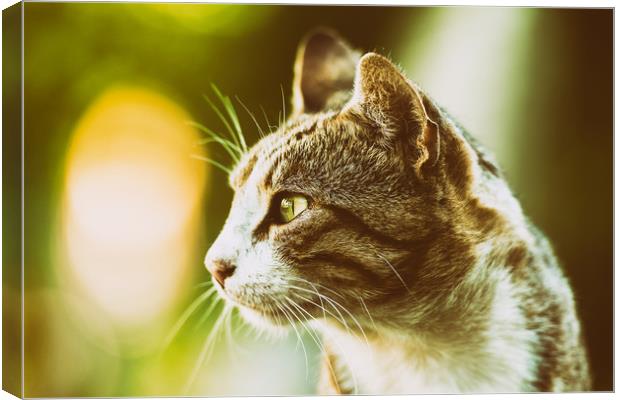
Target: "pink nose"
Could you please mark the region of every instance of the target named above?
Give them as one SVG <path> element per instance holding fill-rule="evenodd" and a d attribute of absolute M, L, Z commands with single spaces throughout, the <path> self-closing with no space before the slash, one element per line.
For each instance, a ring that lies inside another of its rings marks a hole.
<path fill-rule="evenodd" d="M 223 260 L 216 260 L 208 265 L 207 269 L 209 270 L 213 277 L 221 286 L 223 289 L 225 286 L 225 280 L 231 276 L 232 276 L 236 268 L 231 262 Z"/>

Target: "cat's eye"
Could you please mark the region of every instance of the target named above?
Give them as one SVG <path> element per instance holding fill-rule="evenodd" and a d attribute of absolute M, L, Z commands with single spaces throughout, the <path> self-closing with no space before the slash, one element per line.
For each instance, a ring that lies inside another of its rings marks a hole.
<path fill-rule="evenodd" d="M 282 222 L 287 223 L 291 221 L 308 208 L 308 199 L 301 195 L 288 195 L 281 199 L 279 208 L 279 212 Z"/>

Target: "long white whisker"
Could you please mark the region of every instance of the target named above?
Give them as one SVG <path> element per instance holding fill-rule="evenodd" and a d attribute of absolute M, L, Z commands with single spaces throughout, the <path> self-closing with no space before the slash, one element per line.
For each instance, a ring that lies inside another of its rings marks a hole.
<path fill-rule="evenodd" d="M 229 354 L 234 357 L 237 357 L 237 353 L 236 351 L 238 347 L 233 338 L 231 330 L 231 325 L 233 309 L 231 308 L 227 315 L 225 319 L 224 327 L 225 337 Z"/>
<path fill-rule="evenodd" d="M 254 115 L 249 109 L 241 100 L 238 96 L 235 96 L 236 100 L 238 101 L 248 114 L 255 124 L 258 130 L 259 135 L 261 138 L 265 136 L 262 128 L 258 122 Z"/>
<path fill-rule="evenodd" d="M 284 92 L 282 84 L 280 84 L 281 93 L 282 101 L 282 107 L 283 119 L 283 123 L 286 119 L 286 108 Z"/>
<path fill-rule="evenodd" d="M 300 320 L 300 322 L 312 339 L 322 352 L 326 351 L 325 350 L 317 333 L 311 328 L 309 328 L 307 324 L 310 324 L 310 320 L 308 318 L 312 319 L 314 317 L 289 297 L 285 296 L 285 298 L 293 307 L 297 309 L 302 313 L 301 316 L 306 322 L 306 323 Z M 306 314 L 306 316 L 303 315 Z"/>
<path fill-rule="evenodd" d="M 341 307 L 344 312 L 346 312 L 360 330 L 365 340 L 367 345 L 369 346 L 368 339 L 366 335 L 365 331 L 355 316 L 345 307 L 343 305 L 332 299 L 331 299 L 337 306 Z"/>
<path fill-rule="evenodd" d="M 384 257 L 381 254 L 377 253 L 375 254 L 380 258 L 387 264 L 397 277 L 408 292 L 410 292 L 410 289 L 409 289 L 401 275 L 400 275 L 392 264 Z"/>
<path fill-rule="evenodd" d="M 301 336 L 295 325 L 295 324 L 289 316 L 288 314 L 283 307 L 284 307 L 288 309 L 285 304 L 279 304 L 275 303 L 278 308 L 289 322 L 296 334 L 298 339 L 298 343 L 300 343 L 303 351 L 305 360 L 306 376 L 306 380 L 308 380 L 309 369 L 308 364 L 309 366 L 307 352 Z M 289 311 L 291 311 L 290 308 Z"/>
<path fill-rule="evenodd" d="M 293 292 L 296 295 L 303 298 L 304 300 L 309 301 L 321 309 L 323 314 L 323 318 L 327 321 L 326 312 L 332 314 L 325 307 L 321 295 L 314 284 L 302 278 L 295 279 L 293 276 L 293 279 L 307 284 L 311 287 L 318 298 L 320 303 L 320 306 L 317 304 L 308 299 L 306 299 L 298 294 Z M 321 285 L 319 284 L 319 286 L 323 286 Z M 334 318 L 336 318 L 335 315 Z"/>
<path fill-rule="evenodd" d="M 301 320 L 300 322 L 306 331 L 311 337 L 323 355 L 328 357 L 328 353 L 323 345 L 321 340 L 316 332 L 310 328 L 304 323 Z M 308 318 L 313 318 L 311 314 L 306 311 L 305 309 L 289 298 L 285 296 L 286 300 L 293 306 L 302 312 L 302 316 L 308 324 L 310 322 Z M 328 367 L 332 376 L 336 376 L 336 372 L 335 372 L 331 363 L 328 358 L 327 364 L 327 368 Z M 354 385 L 357 392 L 357 381 L 352 372 L 352 374 L 354 381 Z M 304 312 L 308 316 L 306 317 L 303 316 Z M 348 357 L 345 357 L 347 360 L 348 362 Z"/>
<path fill-rule="evenodd" d="M 330 314 L 335 320 L 341 322 L 347 331 L 353 334 L 347 323 L 345 318 L 334 303 L 338 304 L 342 308 L 357 322 L 355 319 L 346 308 L 329 297 L 318 292 L 317 288 L 310 282 L 300 278 L 296 280 L 304 283 L 312 287 L 315 290 L 311 290 L 294 285 L 286 285 L 290 289 L 296 289 L 311 294 L 316 295 L 321 303 L 321 306 L 311 300 L 304 297 L 292 290 L 291 293 L 300 298 L 311 303 L 320 308 L 323 312 L 323 317 L 326 318 L 326 312 Z M 350 369 L 352 379 L 355 393 L 359 392 L 358 380 L 354 371 Z M 337 340 L 334 344 L 339 348 L 346 361 L 349 366 L 351 361 L 338 342 Z M 337 316 L 328 310 L 323 306 L 323 299 L 327 301 L 334 310 L 338 313 L 340 317 Z M 362 332 L 367 346 L 370 350 L 369 344 L 362 326 L 357 323 L 358 326 Z M 333 371 L 331 363 L 328 363 L 328 368 Z M 324 352 L 326 351 L 324 347 L 320 346 L 321 350 Z M 298 307 L 307 313 L 304 309 L 299 306 Z"/>
<path fill-rule="evenodd" d="M 349 369 L 351 373 L 351 378 L 353 379 L 353 383 L 355 392 L 358 392 L 358 381 L 354 371 L 351 369 Z M 350 359 L 346 353 L 342 349 L 338 342 L 336 344 L 340 350 L 344 357 L 347 364 L 351 363 Z M 336 376 L 335 372 L 332 367 L 331 362 L 328 361 L 328 367 L 332 373 Z M 327 354 L 325 347 L 316 343 L 324 354 Z M 297 306 L 300 310 L 305 312 L 312 317 L 310 314 L 298 305 L 293 302 L 293 304 Z M 346 322 L 342 321 L 345 325 L 346 327 Z M 335 316 L 333 317 L 338 319 Z M 316 303 L 312 303 L 316 305 Z M 332 316 L 334 315 L 330 313 Z M 347 330 L 349 330 L 348 328 L 347 326 Z M 367 343 L 368 346 L 368 342 Z"/>
<path fill-rule="evenodd" d="M 233 306 L 225 305 L 224 309 L 218 318 L 213 326 L 212 330 L 206 339 L 198 359 L 186 384 L 184 390 L 185 393 L 188 393 L 196 378 L 200 369 L 211 355 L 213 348 L 213 344 L 223 322 L 224 321 L 229 310 Z"/>
<path fill-rule="evenodd" d="M 191 155 L 191 159 L 192 158 L 199 160 L 204 161 L 211 164 L 217 168 L 218 168 L 227 174 L 231 174 L 231 169 L 216 161 L 212 159 L 205 157 L 197 155 Z"/>
<path fill-rule="evenodd" d="M 236 131 L 233 128 L 228 120 L 220 110 L 215 104 L 209 97 L 205 95 L 204 99 L 208 102 L 212 109 L 224 124 L 228 131 L 235 144 L 239 147 L 243 148 Z M 212 89 L 223 104 L 225 110 L 227 110 L 227 105 L 224 97 L 214 84 L 212 84 Z M 233 118 L 233 123 L 235 122 Z"/>
<path fill-rule="evenodd" d="M 220 303 L 220 299 L 216 298 L 209 307 L 203 314 L 200 319 L 197 323 L 195 329 L 195 330 L 199 329 L 213 312 L 217 307 Z"/>
<path fill-rule="evenodd" d="M 212 296 L 215 291 L 215 288 L 211 288 L 207 290 L 190 304 L 177 321 L 170 332 L 166 337 L 164 341 L 164 347 L 168 347 L 172 341 L 189 318 L 196 310 L 199 306 L 205 302 L 208 298 Z"/>
<path fill-rule="evenodd" d="M 339 317 L 327 309 L 322 305 L 322 301 L 323 296 L 319 294 L 319 299 L 321 303 L 321 304 L 318 304 L 310 299 L 307 298 L 297 293 L 292 290 L 292 294 L 299 298 L 312 304 L 322 310 L 323 314 L 323 316 L 326 320 L 326 313 L 328 314 L 338 321 L 343 323 L 343 324 L 348 330 L 348 327 L 345 322 L 342 315 L 341 313 Z M 293 286 L 289 287 L 292 289 L 303 289 Z"/>
<path fill-rule="evenodd" d="M 303 291 L 309 293 L 313 294 L 317 294 L 317 295 L 320 300 L 325 299 L 339 315 L 340 319 L 324 307 L 323 309 L 326 311 L 337 321 L 341 322 L 346 329 L 351 333 L 352 333 L 345 319 L 343 314 L 340 312 L 338 308 L 331 304 L 331 299 L 324 295 L 314 291 L 304 288 L 293 285 L 289 285 L 291 288 Z"/>
<path fill-rule="evenodd" d="M 195 288 L 200 288 L 210 286 L 210 288 L 215 288 L 212 286 L 213 284 L 211 280 L 207 280 L 207 281 L 202 282 L 196 285 L 195 284 Z"/>
<path fill-rule="evenodd" d="M 302 314 L 304 313 L 313 318 L 311 314 L 310 314 L 300 306 L 293 300 L 287 296 L 284 296 L 284 297 L 288 303 L 296 309 L 301 311 L 302 312 L 301 317 L 308 323 L 310 323 L 310 320 Z M 309 330 L 306 324 L 298 318 L 297 318 L 302 325 L 315 342 L 319 348 L 323 348 L 322 347 L 315 339 L 315 334 L 316 334 L 313 330 Z"/>
<path fill-rule="evenodd" d="M 297 277 L 290 277 L 289 279 L 304 283 L 310 286 L 316 291 L 317 291 L 317 287 L 330 292 L 331 293 L 343 299 L 346 298 L 340 293 L 336 292 L 336 291 L 318 283 L 314 283 L 310 282 L 305 279 Z"/>
<path fill-rule="evenodd" d="M 359 297 L 360 302 L 368 315 L 375 330 L 376 332 L 377 328 L 377 327 L 373 318 L 367 306 L 362 297 Z"/>
<path fill-rule="evenodd" d="M 322 296 L 325 296 L 326 301 L 328 301 L 332 306 L 335 310 L 338 310 L 336 306 L 340 307 L 343 311 L 347 313 L 348 315 L 359 329 L 366 343 L 368 349 L 370 350 L 370 345 L 366 334 L 365 331 L 355 316 L 345 307 L 341 304 L 339 303 L 335 300 L 323 294 Z M 338 313 L 341 315 L 339 311 Z M 334 304 L 336 305 L 335 307 Z"/>
<path fill-rule="evenodd" d="M 236 163 L 243 154 L 243 150 L 236 144 L 232 142 L 216 132 L 212 130 L 201 124 L 194 122 L 190 121 L 188 124 L 199 130 L 209 136 L 198 143 L 205 145 L 214 142 L 222 146 L 232 159 Z"/>
<path fill-rule="evenodd" d="M 270 132 L 278 129 L 278 127 L 274 125 L 271 124 L 265 110 L 261 105 L 260 107 L 265 120 L 267 125 L 268 129 Z"/>

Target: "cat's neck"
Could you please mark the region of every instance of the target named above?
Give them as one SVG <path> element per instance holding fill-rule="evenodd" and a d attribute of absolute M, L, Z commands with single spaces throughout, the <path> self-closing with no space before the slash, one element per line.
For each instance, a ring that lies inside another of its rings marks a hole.
<path fill-rule="evenodd" d="M 533 373 L 531 362 L 531 346 L 535 339 L 532 333 L 524 328 L 525 321 L 514 295 L 514 289 L 508 276 L 494 276 L 495 284 L 492 303 L 484 319 L 479 326 L 467 325 L 449 327 L 453 330 L 430 334 L 408 329 L 396 329 L 385 327 L 369 328 L 365 335 L 328 323 L 319 324 L 326 346 L 336 359 L 348 373 L 343 375 L 347 385 L 355 392 L 366 394 L 454 393 L 473 392 L 510 392 L 523 391 L 523 381 L 530 381 Z"/>

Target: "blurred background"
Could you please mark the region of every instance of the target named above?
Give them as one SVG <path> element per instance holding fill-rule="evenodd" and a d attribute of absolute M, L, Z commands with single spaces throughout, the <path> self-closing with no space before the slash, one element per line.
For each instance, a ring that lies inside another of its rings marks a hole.
<path fill-rule="evenodd" d="M 244 327 L 236 315 L 217 321 L 223 307 L 204 295 L 208 276 L 201 259 L 226 218 L 232 194 L 221 171 L 198 159 L 207 156 L 227 164 L 226 154 L 216 146 L 199 144 L 204 135 L 191 121 L 221 132 L 227 128 L 203 96 L 222 106 L 210 85 L 215 84 L 236 108 L 246 138 L 253 144 L 259 131 L 236 98 L 241 100 L 263 126 L 276 125 L 283 112 L 282 96 L 288 105 L 296 45 L 304 33 L 318 25 L 333 27 L 359 49 L 379 51 L 390 56 L 468 130 L 496 154 L 527 214 L 550 237 L 573 285 L 586 336 L 596 390 L 612 390 L 612 103 L 612 10 L 498 8 L 344 7 L 172 4 L 25 3 L 25 396 L 289 395 L 314 393 L 317 376 L 318 350 L 308 335 L 302 339 L 308 359 L 294 334 L 285 338 L 267 339 Z M 4 261 L 4 268 L 19 271 L 18 254 Z M 20 291 L 5 279 L 3 289 L 6 296 Z M 18 162 L 18 153 L 5 156 Z M 220 324 L 222 333 L 210 336 Z"/>

